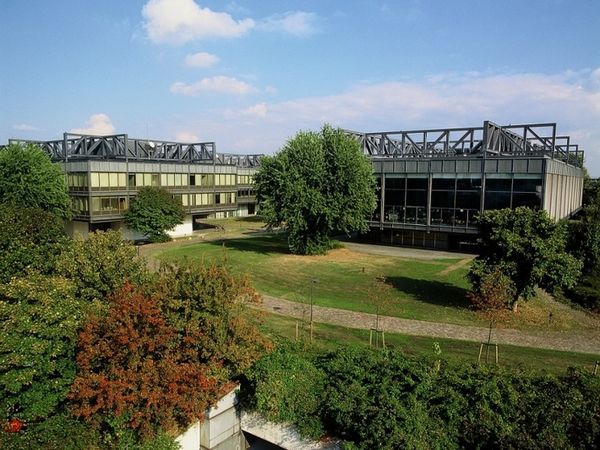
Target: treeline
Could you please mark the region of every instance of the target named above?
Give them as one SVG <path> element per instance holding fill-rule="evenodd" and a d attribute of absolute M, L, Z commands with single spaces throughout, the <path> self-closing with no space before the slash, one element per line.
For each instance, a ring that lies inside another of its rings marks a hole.
<path fill-rule="evenodd" d="M 43 211 L 0 205 L 0 412 L 4 421 L 0 430 L 0 449 L 144 449 L 163 450 L 179 448 L 173 439 L 218 399 L 236 378 L 271 346 L 257 329 L 257 313 L 247 305 L 259 299 L 246 278 L 232 277 L 224 267 L 191 265 L 165 266 L 157 273 L 148 272 L 145 261 L 136 256 L 135 247 L 123 241 L 119 232 L 92 233 L 87 240 L 72 240 L 65 236 L 59 219 Z"/>
<path fill-rule="evenodd" d="M 583 207 L 577 220 L 569 222 L 569 247 L 573 253 L 583 261 L 583 268 L 581 276 L 576 284 L 565 292 L 566 297 L 572 301 L 600 313 L 600 179 L 593 180 L 586 177 L 584 188 Z"/>
<path fill-rule="evenodd" d="M 246 372 L 243 406 L 258 411 L 271 421 L 294 423 L 305 437 L 318 438 L 324 435 L 342 439 L 342 448 L 351 449 L 495 448 L 500 449 L 587 449 L 600 448 L 600 378 L 580 370 L 572 370 L 561 376 L 470 365 L 454 365 L 439 359 L 413 359 L 393 350 L 381 351 L 359 348 L 346 348 L 323 354 L 310 354 L 299 348 L 280 347 Z"/>

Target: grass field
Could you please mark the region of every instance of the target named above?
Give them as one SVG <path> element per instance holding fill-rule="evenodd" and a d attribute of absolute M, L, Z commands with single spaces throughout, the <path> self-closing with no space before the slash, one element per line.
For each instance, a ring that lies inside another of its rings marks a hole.
<path fill-rule="evenodd" d="M 583 367 L 589 370 L 593 370 L 595 362 L 600 358 L 596 355 L 580 353 L 548 350 L 505 345 L 499 345 L 499 364 L 505 366 L 516 367 L 520 366 L 528 369 L 541 370 L 556 373 L 561 373 L 571 366 Z M 433 346 L 435 341 L 440 345 L 442 352 L 442 357 L 452 361 L 471 363 L 477 362 L 480 343 L 448 339 L 411 336 L 399 334 L 386 333 L 385 337 L 387 346 L 399 349 L 408 354 L 417 356 L 426 355 L 433 356 Z M 313 346 L 316 350 L 332 350 L 341 346 L 349 346 L 356 345 L 369 346 L 369 331 L 348 328 L 326 324 L 314 323 Z M 267 314 L 263 326 L 264 332 L 276 340 L 280 339 L 295 340 L 295 333 L 296 319 L 274 314 Z M 308 324 L 300 322 L 299 338 L 305 342 L 309 341 Z M 494 360 L 490 352 L 490 363 Z"/>
<path fill-rule="evenodd" d="M 469 308 L 465 295 L 468 285 L 465 276 L 468 270 L 468 262 L 459 258 L 435 259 L 414 259 L 364 254 L 343 248 L 333 250 L 322 256 L 299 256 L 289 254 L 283 235 L 266 233 L 241 237 L 260 225 L 248 221 L 216 221 L 223 226 L 223 238 L 204 242 L 184 243 L 167 248 L 153 256 L 165 261 L 179 261 L 187 259 L 224 263 L 237 273 L 247 273 L 260 293 L 299 302 L 310 302 L 311 285 L 313 300 L 316 305 L 374 313 L 378 302 L 381 314 L 413 319 L 469 325 L 485 326 L 487 322 Z M 508 314 L 504 327 L 534 330 L 576 330 L 598 326 L 584 315 L 568 310 L 561 305 L 540 298 L 523 305 L 517 315 Z M 386 286 L 382 288 L 376 277 L 386 277 Z M 554 321 L 548 325 L 548 313 L 553 312 Z"/>

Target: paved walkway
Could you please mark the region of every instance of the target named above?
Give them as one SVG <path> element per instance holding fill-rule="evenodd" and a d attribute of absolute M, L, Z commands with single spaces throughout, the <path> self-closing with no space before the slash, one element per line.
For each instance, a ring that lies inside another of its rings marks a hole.
<path fill-rule="evenodd" d="M 530 333 L 509 329 L 495 329 L 492 333 L 492 341 L 500 344 L 596 354 L 600 355 L 600 333 L 576 335 L 553 332 Z M 384 331 L 409 335 L 447 338 L 467 341 L 482 342 L 488 341 L 489 328 L 465 326 L 406 319 L 384 316 L 380 316 L 380 326 Z M 325 323 L 360 329 L 369 329 L 375 326 L 375 315 L 371 314 L 318 306 L 313 306 L 313 318 L 315 322 Z M 267 296 L 263 296 L 262 308 L 266 311 L 288 316 L 307 319 L 309 305 Z"/>

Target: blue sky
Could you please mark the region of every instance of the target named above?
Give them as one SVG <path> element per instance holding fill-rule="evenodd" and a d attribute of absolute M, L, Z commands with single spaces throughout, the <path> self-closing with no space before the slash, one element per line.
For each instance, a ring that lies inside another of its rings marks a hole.
<path fill-rule="evenodd" d="M 99 133 L 127 133 L 133 137 L 216 142 L 220 152 L 273 153 L 299 129 L 317 129 L 325 121 L 344 128 L 370 131 L 481 125 L 484 119 L 500 123 L 557 122 L 559 134 L 569 134 L 587 151 L 587 165 L 593 176 L 600 176 L 600 2 L 596 0 L 494 1 L 274 1 L 129 0 L 125 1 L 2 0 L 0 18 L 0 52 L 3 69 L 0 73 L 0 143 L 10 138 L 58 139 L 64 131 Z"/>

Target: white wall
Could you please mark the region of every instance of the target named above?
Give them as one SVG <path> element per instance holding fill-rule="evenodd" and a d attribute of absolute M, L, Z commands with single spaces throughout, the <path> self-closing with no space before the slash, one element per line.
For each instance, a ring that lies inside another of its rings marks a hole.
<path fill-rule="evenodd" d="M 193 235 L 193 220 L 192 215 L 185 215 L 183 223 L 178 225 L 174 228 L 172 230 L 168 230 L 167 233 L 173 238 Z"/>
<path fill-rule="evenodd" d="M 75 238 L 79 236 L 84 239 L 87 239 L 89 232 L 89 226 L 88 222 L 80 221 L 66 221 L 65 224 L 65 230 L 70 237 Z"/>

